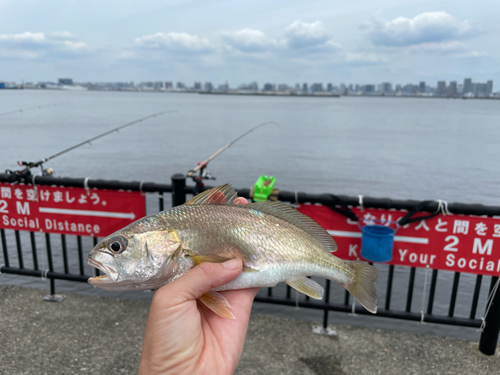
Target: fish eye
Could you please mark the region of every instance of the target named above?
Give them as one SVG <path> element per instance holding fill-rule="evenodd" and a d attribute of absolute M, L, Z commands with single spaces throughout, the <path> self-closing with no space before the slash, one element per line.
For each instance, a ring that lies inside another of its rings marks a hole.
<path fill-rule="evenodd" d="M 122 253 L 127 247 L 128 243 L 127 239 L 123 236 L 116 236 L 111 238 L 108 242 L 108 248 L 113 252 L 117 254 Z"/>

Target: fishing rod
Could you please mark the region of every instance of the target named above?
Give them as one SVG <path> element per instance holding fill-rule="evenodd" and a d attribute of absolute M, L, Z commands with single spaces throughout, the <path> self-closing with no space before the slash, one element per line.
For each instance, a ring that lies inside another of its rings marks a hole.
<path fill-rule="evenodd" d="M 200 189 L 204 187 L 202 180 L 205 179 L 210 179 L 215 180 L 215 176 L 213 178 L 206 168 L 209 162 L 211 161 L 235 143 L 249 134 L 255 130 L 259 128 L 267 125 L 274 124 L 279 127 L 279 123 L 273 121 L 269 121 L 260 124 L 252 128 L 229 143 L 220 149 L 203 162 L 198 162 L 198 165 L 187 173 L 187 177 L 191 177 L 196 185 L 195 189 L 198 191 L 202 191 Z M 199 172 L 198 176 L 194 176 L 196 172 Z"/>
<path fill-rule="evenodd" d="M 40 167 L 43 175 L 49 175 L 53 174 L 53 170 L 49 168 L 50 169 L 44 169 L 42 164 L 59 156 L 69 152 L 86 144 L 90 144 L 96 140 L 112 133 L 141 122 L 167 113 L 175 112 L 175 110 L 169 110 L 147 116 L 125 124 L 112 129 L 89 139 L 68 148 L 48 157 L 42 159 L 36 162 L 31 162 L 21 161 L 17 164 L 26 168 L 21 171 L 16 171 L 6 170 L 6 173 L 19 176 L 23 178 L 30 175 L 30 169 L 36 167 Z"/>
<path fill-rule="evenodd" d="M 46 107 L 56 106 L 59 104 L 66 104 L 64 103 L 55 103 L 51 104 L 35 106 L 21 109 L 19 109 L 10 111 L 2 113 L 0 113 L 0 116 L 11 114 L 19 112 L 21 113 L 32 109 L 40 109 Z"/>

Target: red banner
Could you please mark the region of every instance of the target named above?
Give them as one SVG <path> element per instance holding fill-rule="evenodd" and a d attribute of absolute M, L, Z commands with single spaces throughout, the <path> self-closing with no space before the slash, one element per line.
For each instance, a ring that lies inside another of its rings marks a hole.
<path fill-rule="evenodd" d="M 401 265 L 415 267 L 428 267 L 436 269 L 494 276 L 500 275 L 500 219 L 496 218 L 460 215 L 444 215 L 440 214 L 435 217 L 406 225 L 398 228 L 395 234 L 391 260 L 385 263 L 396 265 Z M 351 260 L 364 259 L 361 254 L 362 246 L 362 232 L 357 223 L 334 211 L 325 206 L 303 204 L 297 209 L 313 219 L 330 233 L 337 243 L 339 249 L 334 254 L 342 259 Z M 408 211 L 375 209 L 366 209 L 362 212 L 357 208 L 351 209 L 360 219 L 361 226 L 375 224 L 389 226 L 396 230 L 395 222 Z"/>
<path fill-rule="evenodd" d="M 0 228 L 19 230 L 35 231 L 75 235 L 83 235 L 104 237 L 122 228 L 145 215 L 145 198 L 138 192 L 91 189 L 45 186 L 36 186 L 20 184 L 6 184 L 0 183 Z"/>

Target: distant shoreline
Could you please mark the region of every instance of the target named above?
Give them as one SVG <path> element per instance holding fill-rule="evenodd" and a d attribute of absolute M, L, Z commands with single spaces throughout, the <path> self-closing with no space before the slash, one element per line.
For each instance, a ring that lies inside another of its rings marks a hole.
<path fill-rule="evenodd" d="M 59 88 L 51 88 L 25 87 L 23 88 L 5 88 L 5 90 L 49 90 L 82 91 L 122 92 L 160 93 L 200 94 L 201 95 L 220 95 L 243 96 L 281 97 L 332 98 L 351 97 L 374 98 L 407 98 L 430 99 L 451 99 L 474 100 L 500 100 L 500 97 L 480 97 L 450 96 L 433 96 L 411 95 L 392 95 L 376 94 L 372 95 L 356 94 L 345 95 L 325 93 L 317 94 L 306 94 L 287 92 L 240 92 L 206 91 L 184 90 L 151 90 L 129 89 L 100 89 L 91 87 L 84 90 L 75 90 Z"/>

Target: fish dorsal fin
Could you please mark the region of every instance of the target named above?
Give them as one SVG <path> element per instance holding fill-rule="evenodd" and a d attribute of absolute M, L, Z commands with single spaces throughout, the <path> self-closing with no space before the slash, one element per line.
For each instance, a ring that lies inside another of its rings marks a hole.
<path fill-rule="evenodd" d="M 216 204 L 232 204 L 235 198 L 237 198 L 237 194 L 230 184 L 226 184 L 208 190 L 201 193 L 195 196 L 184 204 L 189 205 L 193 205 Z"/>
<path fill-rule="evenodd" d="M 251 208 L 269 214 L 287 221 L 295 225 L 316 238 L 327 248 L 330 253 L 337 250 L 337 244 L 329 233 L 312 219 L 289 206 L 280 202 L 257 202 L 246 205 L 246 207 Z"/>

